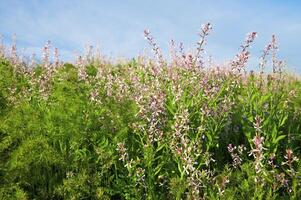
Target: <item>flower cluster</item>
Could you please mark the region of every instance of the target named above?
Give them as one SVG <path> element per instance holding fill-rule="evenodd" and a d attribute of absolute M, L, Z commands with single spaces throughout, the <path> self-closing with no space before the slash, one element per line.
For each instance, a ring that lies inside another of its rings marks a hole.
<path fill-rule="evenodd" d="M 232 166 L 235 168 L 239 167 L 242 163 L 242 159 L 241 157 L 246 149 L 246 147 L 244 145 L 234 146 L 231 144 L 229 144 L 227 148 L 229 153 L 230 153 L 231 157 L 233 161 Z"/>
<path fill-rule="evenodd" d="M 248 49 L 253 42 L 257 35 L 257 33 L 256 32 L 252 32 L 248 34 L 243 45 L 241 45 L 241 49 L 240 53 L 237 54 L 235 58 L 232 62 L 231 64 L 232 68 L 233 71 L 238 70 L 238 72 L 241 72 L 239 71 L 244 70 L 245 66 L 247 63 L 249 59 L 250 53 L 248 50 Z"/>
<path fill-rule="evenodd" d="M 126 162 L 128 159 L 128 155 L 127 150 L 124 143 L 118 143 L 117 146 L 116 150 L 118 151 L 120 158 L 118 159 L 124 162 Z"/>
<path fill-rule="evenodd" d="M 286 155 L 285 153 L 284 158 L 287 160 L 284 162 L 282 162 L 282 165 L 286 165 L 290 167 L 291 168 L 293 163 L 298 161 L 299 159 L 295 156 L 294 155 L 292 150 L 290 149 L 286 149 Z"/>

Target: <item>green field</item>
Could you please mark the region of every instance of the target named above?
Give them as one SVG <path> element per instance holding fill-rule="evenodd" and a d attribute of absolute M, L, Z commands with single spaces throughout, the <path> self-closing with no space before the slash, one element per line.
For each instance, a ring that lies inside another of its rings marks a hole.
<path fill-rule="evenodd" d="M 43 58 L 37 64 L 22 62 L 13 50 L 9 56 L 2 50 L 0 56 L 0 199 L 75 199 L 202 199 L 301 199 L 301 164 L 298 158 L 301 152 L 301 82 L 297 75 L 289 75 L 283 68 L 283 63 L 277 59 L 275 41 L 268 44 L 263 54 L 258 70 L 252 72 L 246 71 L 246 64 L 249 58 L 248 48 L 255 38 L 255 33 L 249 35 L 236 57 L 230 62 L 224 65 L 202 62 L 203 48 L 210 26 L 203 26 L 203 32 L 195 54 L 188 54 L 172 45 L 174 49 L 169 62 L 164 59 L 159 48 L 148 31 L 144 33 L 157 58 L 139 57 L 126 61 L 114 62 L 90 52 L 78 58 L 75 64 L 63 63 L 55 58 L 51 60 L 49 50 L 46 45 Z"/>

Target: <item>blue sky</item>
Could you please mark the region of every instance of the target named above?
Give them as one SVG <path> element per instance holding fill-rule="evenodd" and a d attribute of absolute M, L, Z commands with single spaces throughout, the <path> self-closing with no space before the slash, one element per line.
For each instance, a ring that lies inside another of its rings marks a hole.
<path fill-rule="evenodd" d="M 143 51 L 148 45 L 143 36 L 143 29 L 150 29 L 152 34 L 156 39 L 161 47 L 166 50 L 171 39 L 184 43 L 186 48 L 194 48 L 196 43 L 201 24 L 208 22 L 212 23 L 213 27 L 212 33 L 209 37 L 206 53 L 221 62 L 234 57 L 247 32 L 258 31 L 258 36 L 252 48 L 252 59 L 250 63 L 256 68 L 257 59 L 265 45 L 271 38 L 271 34 L 276 34 L 279 39 L 280 50 L 279 54 L 281 58 L 285 59 L 292 70 L 301 72 L 301 39 L 301 2 L 291 0 L 239 1 L 226 0 L 222 1 L 182 0 L 103 0 L 83 0 L 79 1 L 73 0 L 50 0 L 46 1 L 38 0 L 0 0 L 0 33 L 5 37 L 5 42 L 9 44 L 14 33 L 17 35 L 17 43 L 20 48 L 25 48 L 28 53 L 39 53 L 47 40 L 51 40 L 53 45 L 61 50 L 62 57 L 67 61 L 73 59 L 74 51 L 82 51 L 85 45 L 99 45 L 103 54 L 115 57 L 134 57 Z"/>

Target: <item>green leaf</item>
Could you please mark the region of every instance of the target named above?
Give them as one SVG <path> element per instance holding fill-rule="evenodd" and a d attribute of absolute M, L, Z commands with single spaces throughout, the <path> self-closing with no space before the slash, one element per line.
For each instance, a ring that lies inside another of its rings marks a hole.
<path fill-rule="evenodd" d="M 286 137 L 286 135 L 282 135 L 278 136 L 275 140 L 273 140 L 274 145 L 275 144 L 279 143 L 278 142 Z"/>

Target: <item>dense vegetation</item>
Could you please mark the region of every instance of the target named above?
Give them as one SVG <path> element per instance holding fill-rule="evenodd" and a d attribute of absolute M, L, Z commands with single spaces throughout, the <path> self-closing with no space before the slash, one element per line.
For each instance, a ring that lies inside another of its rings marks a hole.
<path fill-rule="evenodd" d="M 84 56 L 80 56 L 75 64 L 62 63 L 55 57 L 50 63 L 49 44 L 45 46 L 42 62 L 35 64 L 22 62 L 16 54 L 16 49 L 13 45 L 9 56 L 2 45 L 0 57 L 0 199 L 209 199 L 301 199 L 300 165 L 301 125 L 301 80 L 283 72 L 283 63 L 276 58 L 277 45 L 274 36 L 263 52 L 258 73 L 246 72 L 245 68 L 249 55 L 248 49 L 255 37 L 255 32 L 249 35 L 236 57 L 229 64 L 221 65 L 203 61 L 202 55 L 206 37 L 211 26 L 207 23 L 200 34 L 201 40 L 195 53 L 185 53 L 181 44 L 179 50 L 175 48 L 176 44 L 172 41 L 171 62 L 164 61 L 159 48 L 147 30 L 144 34 L 155 52 L 156 58 L 139 57 L 135 59 L 115 64 L 102 57 L 94 55 L 91 50 Z M 273 70 L 268 74 L 264 73 L 269 63 Z M 270 55 L 272 62 L 266 62 Z"/>

